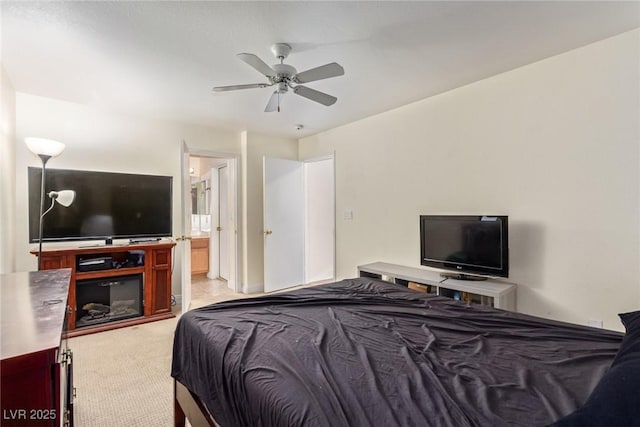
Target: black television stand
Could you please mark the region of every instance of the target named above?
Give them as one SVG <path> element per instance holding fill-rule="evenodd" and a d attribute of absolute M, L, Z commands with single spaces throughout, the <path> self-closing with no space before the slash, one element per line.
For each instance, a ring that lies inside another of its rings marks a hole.
<path fill-rule="evenodd" d="M 483 281 L 489 279 L 486 277 L 480 276 L 470 275 L 459 273 L 451 273 L 443 272 L 439 274 L 442 277 L 460 280 L 473 281 Z"/>

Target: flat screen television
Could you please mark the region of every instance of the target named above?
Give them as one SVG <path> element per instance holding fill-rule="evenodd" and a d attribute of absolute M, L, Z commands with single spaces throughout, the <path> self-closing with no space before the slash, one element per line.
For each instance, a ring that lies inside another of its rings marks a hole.
<path fill-rule="evenodd" d="M 73 203 L 68 207 L 57 205 L 43 219 L 43 241 L 95 240 L 113 238 L 148 239 L 172 236 L 172 176 L 162 176 L 61 169 L 46 169 L 44 210 L 50 206 L 51 200 L 46 194 L 51 191 L 74 190 L 76 194 Z M 41 168 L 28 167 L 29 220 L 29 242 L 38 242 L 40 200 Z"/>
<path fill-rule="evenodd" d="M 473 280 L 483 280 L 486 276 L 509 277 L 508 216 L 484 215 L 469 216 L 437 215 L 420 215 L 420 231 L 421 265 L 448 270 L 442 276 Z"/>

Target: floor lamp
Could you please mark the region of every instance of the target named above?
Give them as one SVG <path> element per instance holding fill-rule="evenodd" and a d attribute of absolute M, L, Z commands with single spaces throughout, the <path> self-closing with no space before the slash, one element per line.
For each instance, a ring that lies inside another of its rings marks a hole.
<path fill-rule="evenodd" d="M 73 202 L 76 194 L 74 190 L 62 190 L 58 191 L 52 191 L 48 193 L 48 197 L 51 199 L 51 205 L 45 212 L 41 214 L 40 219 L 39 251 L 38 253 L 39 265 L 38 269 L 41 270 L 41 260 L 40 262 L 42 247 L 42 229 L 43 219 L 46 214 L 52 210 L 56 202 L 61 205 L 65 207 L 69 207 Z"/>
<path fill-rule="evenodd" d="M 42 239 L 44 208 L 45 184 L 45 170 L 48 160 L 61 154 L 65 147 L 65 144 L 53 140 L 41 138 L 28 137 L 24 139 L 29 150 L 40 158 L 42 162 L 41 189 L 40 204 L 39 234 L 38 235 L 39 246 L 38 255 L 38 270 L 41 270 L 42 262 L 41 258 L 42 246 Z"/>

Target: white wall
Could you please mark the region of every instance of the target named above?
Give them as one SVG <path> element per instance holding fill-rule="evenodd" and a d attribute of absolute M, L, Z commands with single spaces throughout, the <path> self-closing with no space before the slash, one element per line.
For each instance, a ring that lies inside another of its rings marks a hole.
<path fill-rule="evenodd" d="M 39 159 L 30 153 L 23 142 L 24 136 L 39 136 L 58 140 L 66 144 L 66 149 L 60 156 L 50 160 L 46 167 L 164 175 L 173 176 L 173 233 L 177 236 L 181 229 L 180 199 L 180 144 L 183 139 L 191 146 L 219 152 L 239 153 L 239 133 L 162 120 L 156 120 L 119 114 L 77 104 L 17 92 L 16 97 L 16 134 L 15 145 L 16 154 L 15 173 L 16 181 L 15 234 L 16 271 L 29 271 L 37 268 L 36 258 L 29 253 L 27 214 L 28 210 L 26 173 L 28 166 L 41 166 Z M 179 293 L 181 264 L 180 251 L 176 249 L 173 279 L 174 293 Z"/>
<path fill-rule="evenodd" d="M 38 136 L 58 140 L 66 144 L 66 150 L 59 156 L 49 161 L 46 167 L 163 175 L 173 176 L 173 231 L 176 236 L 181 232 L 180 144 L 184 139 L 193 153 L 202 151 L 244 156 L 239 174 L 242 191 L 247 196 L 240 199 L 239 206 L 245 224 L 237 231 L 241 242 L 245 242 L 249 247 L 240 248 L 241 253 L 249 253 L 239 260 L 243 275 L 241 285 L 245 291 L 262 290 L 263 278 L 262 201 L 262 156 L 297 159 L 297 141 L 243 132 L 236 132 L 182 123 L 121 114 L 84 105 L 31 95 L 17 92 L 16 96 L 15 175 L 15 241 L 16 271 L 29 271 L 37 268 L 36 258 L 29 253 L 27 213 L 28 203 L 26 192 L 28 166 L 41 166 L 39 159 L 29 152 L 22 140 L 26 136 Z M 173 278 L 174 293 L 180 293 L 181 251 L 176 249 Z"/>
<path fill-rule="evenodd" d="M 337 231 L 337 277 L 354 277 L 357 265 L 380 260 L 419 267 L 419 214 L 509 214 L 510 221 L 511 280 L 518 283 L 518 311 L 584 324 L 590 319 L 603 319 L 605 328 L 622 329 L 616 314 L 640 308 L 640 149 L 640 30 L 634 30 L 446 93 L 301 140 L 299 150 L 301 159 L 336 152 Z M 353 209 L 354 220 L 342 220 L 344 210 Z"/>
<path fill-rule="evenodd" d="M 0 115 L 1 119 L 0 126 L 0 173 L 1 177 L 0 190 L 0 275 L 15 272 L 15 253 L 13 249 L 15 240 L 14 225 L 15 195 L 15 146 L 13 142 L 15 138 L 15 127 L 16 123 L 15 114 L 15 90 L 4 69 L 0 63 Z"/>

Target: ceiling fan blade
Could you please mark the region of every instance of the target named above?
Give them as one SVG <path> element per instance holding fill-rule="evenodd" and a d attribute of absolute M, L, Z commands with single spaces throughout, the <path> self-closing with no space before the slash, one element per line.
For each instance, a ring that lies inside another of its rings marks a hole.
<path fill-rule="evenodd" d="M 344 71 L 343 67 L 338 64 L 334 62 L 299 73 L 295 76 L 293 80 L 298 83 L 306 83 L 318 80 L 344 75 Z"/>
<path fill-rule="evenodd" d="M 237 57 L 255 69 L 262 74 L 268 77 L 275 77 L 276 75 L 275 71 L 257 56 L 253 54 L 247 53 L 238 53 Z"/>
<path fill-rule="evenodd" d="M 301 96 L 324 105 L 327 106 L 333 105 L 337 100 L 337 98 L 333 96 L 327 94 L 307 87 L 298 85 L 293 88 L 294 93 Z"/>
<path fill-rule="evenodd" d="M 276 91 L 274 91 L 269 100 L 265 108 L 264 112 L 269 112 L 280 111 L 280 94 L 277 89 Z"/>
<path fill-rule="evenodd" d="M 272 85 L 264 83 L 259 83 L 257 84 L 250 84 L 238 85 L 222 86 L 214 87 L 213 90 L 215 92 L 222 92 L 236 90 L 256 88 L 262 88 L 267 87 Z"/>

